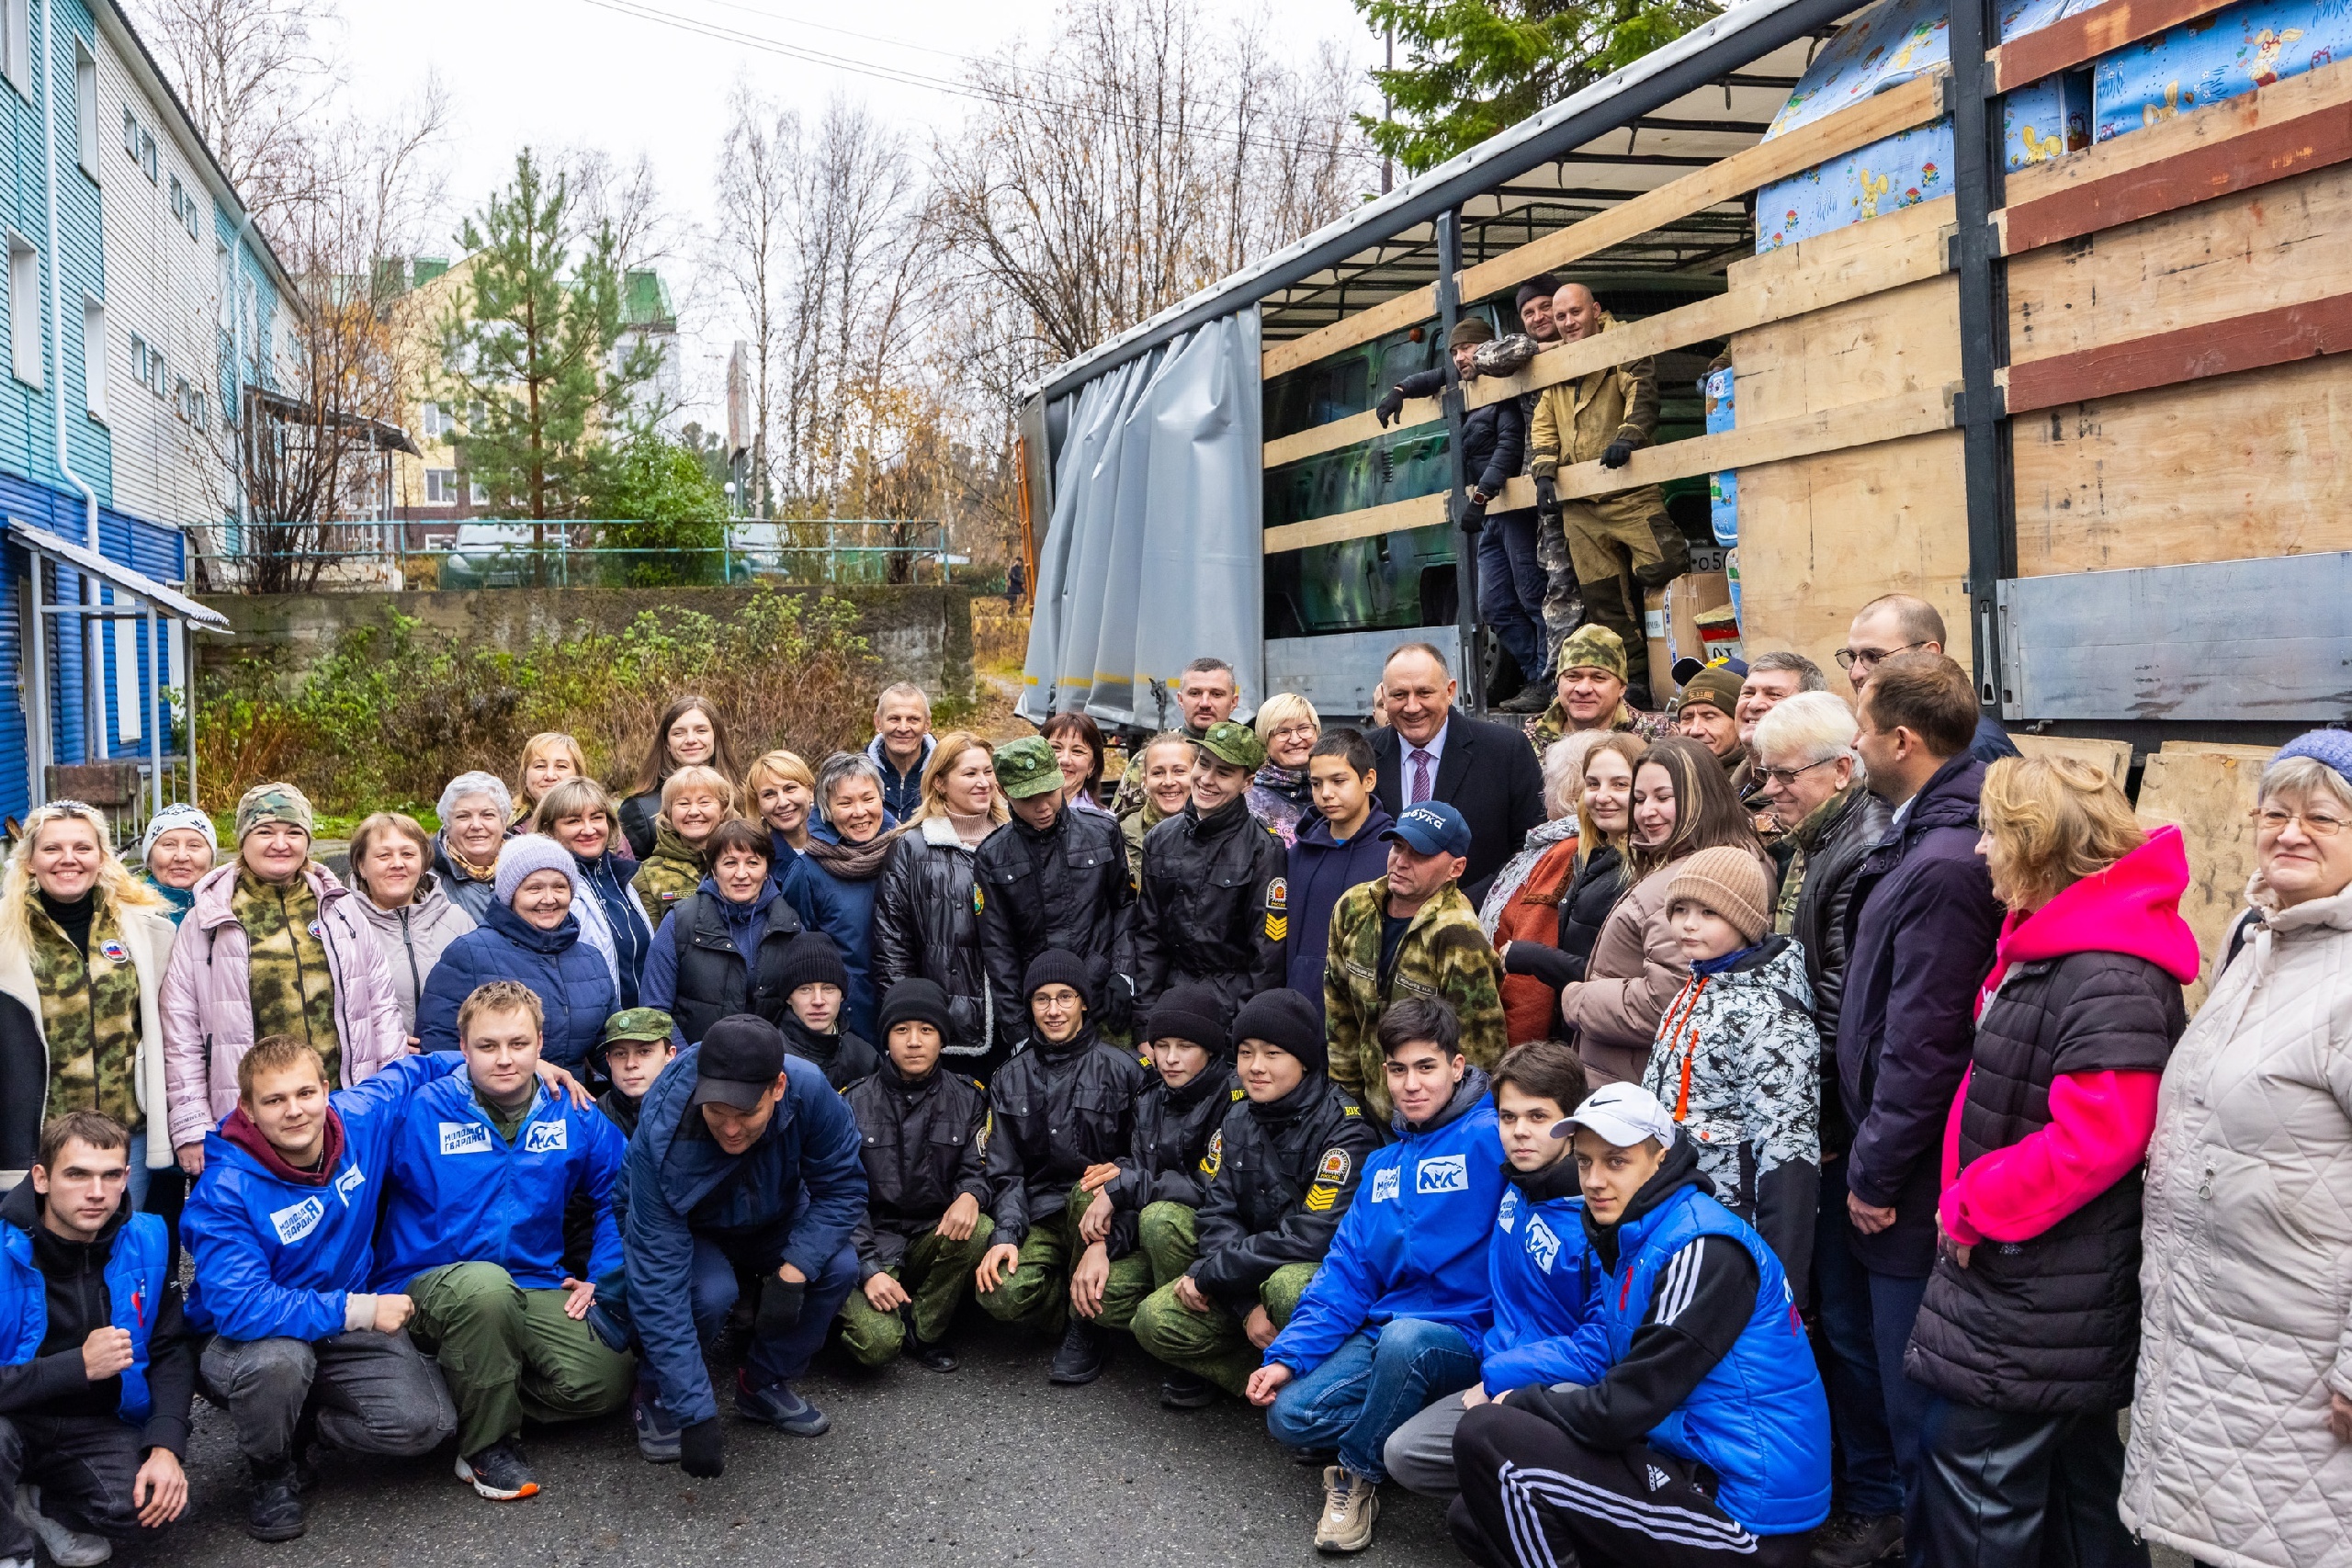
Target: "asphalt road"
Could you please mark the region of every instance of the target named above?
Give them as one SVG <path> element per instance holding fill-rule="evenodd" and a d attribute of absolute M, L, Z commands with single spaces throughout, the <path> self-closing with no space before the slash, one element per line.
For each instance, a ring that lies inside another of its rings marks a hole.
<path fill-rule="evenodd" d="M 816 1568 L 909 1568 L 909 1564 L 1240 1568 L 1317 1562 L 1311 1538 L 1321 1498 L 1319 1472 L 1294 1464 L 1266 1433 L 1261 1413 L 1232 1400 L 1196 1413 L 1161 1410 L 1154 1362 L 1124 1343 L 1097 1383 L 1066 1390 L 1045 1381 L 1048 1347 L 967 1312 L 959 1333 L 960 1371 L 943 1377 L 904 1362 L 869 1375 L 829 1349 L 800 1386 L 833 1420 L 828 1435 L 808 1440 L 729 1419 L 726 1474 L 707 1483 L 641 1462 L 624 1418 L 526 1432 L 525 1447 L 544 1490 L 525 1503 L 488 1504 L 452 1476 L 448 1452 L 412 1461 L 324 1454 L 303 1540 L 266 1547 L 243 1534 L 243 1471 L 225 1414 L 200 1402 L 190 1457 L 191 1516 L 143 1560 L 169 1565 L 649 1565 L 801 1563 Z M 1458 1563 L 1438 1505 L 1385 1486 L 1378 1539 L 1361 1564 Z"/>

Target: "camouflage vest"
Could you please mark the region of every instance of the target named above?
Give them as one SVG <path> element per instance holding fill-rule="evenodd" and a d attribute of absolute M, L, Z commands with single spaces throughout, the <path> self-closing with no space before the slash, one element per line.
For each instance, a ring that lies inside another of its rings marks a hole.
<path fill-rule="evenodd" d="M 35 898 L 28 910 L 33 974 L 40 999 L 50 1066 L 47 1115 L 80 1109 L 96 1109 L 136 1133 L 145 1124 L 137 1099 L 138 1059 L 141 1029 L 139 977 L 112 905 L 100 897 L 93 915 L 86 960 Z"/>
<path fill-rule="evenodd" d="M 232 911 L 247 936 L 249 951 L 249 994 L 255 1042 L 280 1033 L 308 1042 L 318 1054 L 327 1084 L 340 1085 L 341 1053 L 333 976 L 328 964 L 318 898 L 305 875 L 285 889 L 264 884 L 247 869 L 240 868 L 232 897 Z"/>

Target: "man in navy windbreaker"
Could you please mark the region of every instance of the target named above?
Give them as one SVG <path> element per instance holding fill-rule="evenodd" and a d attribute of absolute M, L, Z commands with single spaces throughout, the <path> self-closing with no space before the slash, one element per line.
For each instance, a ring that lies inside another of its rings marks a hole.
<path fill-rule="evenodd" d="M 781 1031 L 762 1018 L 741 1014 L 720 1019 L 665 1069 L 647 1094 L 628 1151 L 623 1194 L 628 1306 L 645 1365 L 635 1405 L 639 1450 L 651 1462 L 680 1461 L 688 1474 L 715 1478 L 724 1467 L 717 1403 L 703 1358 L 737 1299 L 739 1267 L 762 1277 L 754 1331 L 734 1396 L 737 1415 L 804 1437 L 822 1434 L 829 1419 L 793 1389 L 859 1273 L 853 1235 L 865 1214 L 867 1190 L 860 1132 L 849 1109 L 814 1064 L 787 1056 Z"/>
<path fill-rule="evenodd" d="M 404 1332 L 413 1304 L 404 1293 L 370 1292 L 376 1210 L 389 1180 L 390 1145 L 414 1089 L 460 1066 L 456 1055 L 401 1057 L 361 1084 L 330 1095 L 316 1052 L 306 1042 L 277 1035 L 260 1042 L 238 1062 L 239 1106 L 205 1139 L 206 1176 L 187 1199 L 181 1229 L 196 1273 L 186 1311 L 191 1327 L 213 1336 L 200 1358 L 206 1382 L 226 1403 L 254 1485 L 245 1528 L 257 1540 L 284 1541 L 303 1533 L 304 1520 L 297 1479 L 298 1426 L 315 1392 L 319 1435 L 342 1451 L 409 1457 L 428 1451 L 456 1430 L 456 1415 L 442 1380 Z"/>
<path fill-rule="evenodd" d="M 1616 1083 L 1592 1094 L 1570 1119 L 1585 1202 L 1584 1229 L 1604 1278 L 1562 1364 L 1464 1414 L 1453 1445 L 1461 1490 L 1448 1515 L 1455 1542 L 1481 1568 L 1515 1568 L 1531 1562 L 1638 1562 L 1662 1568 L 1804 1568 L 1830 1503 L 1827 1403 L 1797 1306 L 1778 1257 L 1753 1229 L 1712 1197 L 1693 1146 L 1656 1097 L 1637 1085 Z"/>
<path fill-rule="evenodd" d="M 525 1416 L 546 1423 L 602 1416 L 626 1404 L 634 1375 L 628 1356 L 605 1345 L 587 1322 L 600 1280 L 618 1275 L 621 1247 L 611 1208 L 626 1145 L 594 1102 L 552 1092 L 538 1077 L 541 1013 L 537 995 L 518 981 L 496 980 L 475 989 L 458 1012 L 464 1066 L 416 1089 L 392 1139 L 390 1193 L 376 1239 L 373 1291 L 406 1294 L 414 1304 L 410 1334 L 436 1357 L 459 1416 L 457 1473 L 484 1497 L 499 1502 L 535 1495 L 539 1485 L 515 1446 Z M 567 1212 L 579 1196 L 593 1219 L 588 1280 L 573 1278 L 563 1266 Z"/>
<path fill-rule="evenodd" d="M 1340 1463 L 1324 1470 L 1328 1499 L 1315 1537 L 1318 1551 L 1353 1552 L 1370 1544 L 1388 1437 L 1442 1392 L 1461 1390 L 1479 1377 L 1478 1347 L 1491 1319 L 1487 1252 L 1504 1184 L 1498 1160 L 1498 1134 L 1486 1076 L 1461 1054 L 1457 1019 L 1442 999 L 1409 998 L 1390 1004 L 1376 1026 L 1398 1140 L 1365 1159 L 1353 1201 L 1320 1268 L 1247 1388 L 1252 1403 L 1270 1406 L 1268 1426 L 1277 1439 L 1295 1449 L 1337 1448 Z"/>
<path fill-rule="evenodd" d="M 1395 821 L 1372 795 L 1376 782 L 1372 748 L 1358 730 L 1340 727 L 1324 733 L 1311 750 L 1307 768 L 1317 812 L 1302 824 L 1286 857 L 1287 894 L 1293 919 L 1284 942 L 1286 985 L 1312 1001 L 1318 1020 L 1324 1012 L 1324 976 L 1332 913 L 1340 897 L 1351 887 L 1386 875 L 1387 845 L 1380 836 Z"/>

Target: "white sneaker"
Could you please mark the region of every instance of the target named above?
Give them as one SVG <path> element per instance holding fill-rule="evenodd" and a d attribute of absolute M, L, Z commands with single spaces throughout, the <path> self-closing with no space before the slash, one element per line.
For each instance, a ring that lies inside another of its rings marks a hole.
<path fill-rule="evenodd" d="M 1318 1551 L 1330 1554 L 1354 1553 L 1371 1545 L 1379 1507 L 1375 1483 L 1339 1465 L 1325 1467 L 1326 1504 L 1318 1521 L 1314 1545 Z"/>
<path fill-rule="evenodd" d="M 95 1568 L 110 1561 L 113 1544 L 104 1537 L 73 1530 L 40 1512 L 39 1488 L 20 1483 L 17 1489 L 16 1510 L 18 1517 L 32 1529 L 59 1568 Z"/>

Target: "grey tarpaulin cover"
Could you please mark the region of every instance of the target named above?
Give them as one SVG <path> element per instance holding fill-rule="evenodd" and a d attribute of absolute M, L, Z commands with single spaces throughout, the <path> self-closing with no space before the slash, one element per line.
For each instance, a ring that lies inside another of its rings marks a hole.
<path fill-rule="evenodd" d="M 1245 716 L 1262 695 L 1262 455 L 1259 315 L 1253 305 L 1178 337 L 1164 348 L 1094 379 L 1066 400 L 1067 433 L 1056 467 L 1049 525 L 1039 552 L 1034 615 L 1018 712 L 1036 722 L 1056 711 L 1080 710 L 1102 722 L 1149 726 L 1178 722 L 1172 690 L 1184 665 L 1204 654 L 1225 658 L 1238 671 Z"/>

